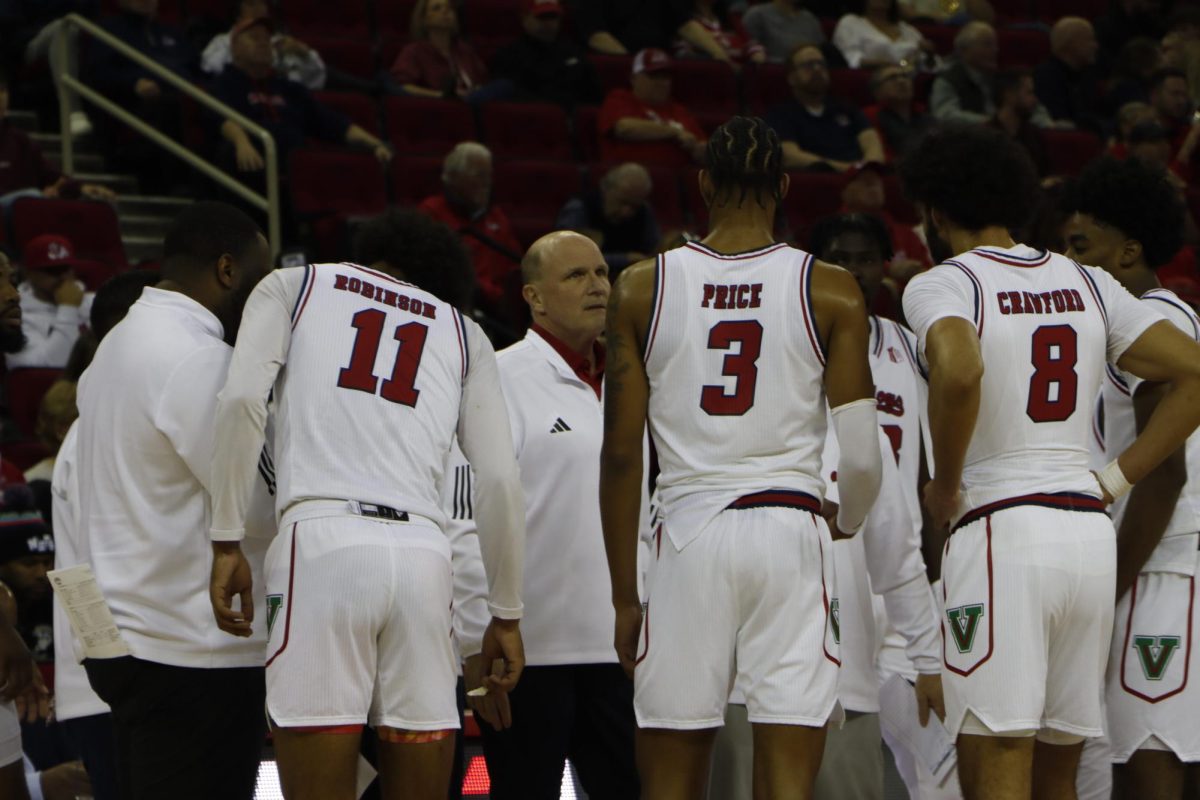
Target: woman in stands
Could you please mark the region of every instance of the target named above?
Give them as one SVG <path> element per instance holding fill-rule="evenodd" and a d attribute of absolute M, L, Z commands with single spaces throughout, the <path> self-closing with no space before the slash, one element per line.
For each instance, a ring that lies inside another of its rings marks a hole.
<path fill-rule="evenodd" d="M 486 99 L 498 99 L 504 92 L 500 81 L 488 85 L 488 72 L 483 60 L 461 36 L 457 14 L 451 0 L 418 0 L 413 10 L 410 27 L 413 41 L 402 50 L 390 70 L 393 81 L 403 93 L 419 96 L 479 101 Z"/>
<path fill-rule="evenodd" d="M 901 19 L 898 0 L 860 0 L 855 10 L 841 17 L 831 38 L 851 68 L 871 68 L 894 64 L 904 64 L 929 69 L 936 67 L 936 54 L 934 45 L 915 28 Z"/>

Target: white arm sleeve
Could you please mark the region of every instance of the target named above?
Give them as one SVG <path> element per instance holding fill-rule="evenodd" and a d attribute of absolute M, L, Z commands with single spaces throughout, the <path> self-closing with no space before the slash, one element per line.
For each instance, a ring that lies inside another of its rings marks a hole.
<path fill-rule="evenodd" d="M 212 465 L 212 485 L 213 513 L 210 535 L 213 541 L 239 541 L 245 536 L 245 523 L 257 477 L 259 461 L 265 439 L 270 391 L 287 357 L 291 336 L 291 315 L 304 275 L 304 269 L 295 268 L 273 271 L 256 287 L 246 304 L 226 382 L 218 397 Z"/>
<path fill-rule="evenodd" d="M 878 438 L 878 423 L 875 398 L 869 398 L 848 403 L 831 410 L 831 414 L 840 449 L 838 462 L 839 506 L 837 525 L 844 533 L 855 533 L 860 529 L 879 492 L 882 472 L 882 461 Z"/>
<path fill-rule="evenodd" d="M 455 441 L 451 449 L 444 474 L 441 492 L 441 504 L 447 519 L 446 533 L 451 545 L 454 586 L 453 627 L 462 660 L 481 651 L 483 635 L 490 620 L 487 604 L 487 580 L 474 519 L 473 470 Z"/>
<path fill-rule="evenodd" d="M 494 618 L 519 619 L 523 613 L 522 592 L 525 533 L 525 504 L 517 465 L 513 452 L 509 419 L 501 387 L 494 351 L 479 326 L 469 319 L 464 319 L 464 333 L 468 341 L 469 358 L 458 427 L 459 444 L 474 469 L 477 531 L 489 587 L 488 611 Z"/>
<path fill-rule="evenodd" d="M 939 617 L 931 585 L 923 572 L 909 581 L 882 594 L 883 599 L 889 621 L 904 638 L 906 654 L 918 672 L 924 674 L 939 674 L 942 664 L 940 645 Z"/>

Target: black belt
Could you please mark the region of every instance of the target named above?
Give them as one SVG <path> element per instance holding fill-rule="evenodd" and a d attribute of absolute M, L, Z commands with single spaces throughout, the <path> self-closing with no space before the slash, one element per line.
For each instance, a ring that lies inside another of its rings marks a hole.
<path fill-rule="evenodd" d="M 409 513 L 406 511 L 401 511 L 391 507 L 360 502 L 358 505 L 360 515 L 365 517 L 382 519 L 392 521 L 405 522 L 409 522 Z"/>

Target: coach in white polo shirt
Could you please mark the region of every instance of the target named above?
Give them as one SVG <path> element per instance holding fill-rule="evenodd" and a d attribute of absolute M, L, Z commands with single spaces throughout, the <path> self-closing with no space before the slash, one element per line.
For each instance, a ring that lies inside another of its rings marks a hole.
<path fill-rule="evenodd" d="M 558 800 L 565 759 L 570 759 L 590 800 L 626 800 L 639 794 L 633 747 L 632 685 L 618 664 L 612 636 L 614 621 L 599 510 L 599 457 L 603 434 L 601 393 L 605 349 L 598 339 L 603 330 L 610 287 L 605 260 L 596 245 L 584 236 L 566 231 L 549 234 L 533 244 L 522 261 L 523 295 L 531 309 L 533 325 L 523 340 L 497 355 L 526 502 L 527 522 L 524 635 L 527 665 L 520 683 L 510 696 L 512 725 L 501 732 L 481 723 L 493 800 Z"/>
<path fill-rule="evenodd" d="M 79 383 L 77 443 L 79 558 L 90 562 L 131 656 L 83 661 L 91 685 L 112 710 L 121 796 L 133 799 L 251 800 L 264 736 L 266 614 L 260 606 L 254 615 L 254 637 L 236 638 L 219 631 L 207 597 L 211 559 L 208 535 L 214 418 L 246 297 L 271 266 L 269 246 L 254 222 L 242 212 L 222 203 L 195 203 L 178 215 L 165 237 L 161 283 L 145 289 L 125 318 L 105 337 Z M 270 525 L 259 524 L 255 563 L 261 565 Z M 270 509 L 264 489 L 259 507 Z"/>

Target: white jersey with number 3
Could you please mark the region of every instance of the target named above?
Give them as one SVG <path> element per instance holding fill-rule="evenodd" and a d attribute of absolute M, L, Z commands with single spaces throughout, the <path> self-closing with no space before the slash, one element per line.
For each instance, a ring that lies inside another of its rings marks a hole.
<path fill-rule="evenodd" d="M 1146 329 L 1163 317 L 1133 297 L 1102 269 L 1081 266 L 1066 257 L 1018 245 L 1010 249 L 978 248 L 963 254 L 914 279 L 904 294 L 904 309 L 925 354 L 928 329 L 941 318 L 958 317 L 972 322 L 979 335 L 984 367 L 979 412 L 963 470 L 963 499 L 960 513 L 1003 500 L 1037 494 L 1076 493 L 1099 497 L 1099 485 L 1089 470 L 1088 446 L 1093 404 L 1107 362 L 1115 362 Z"/>
<path fill-rule="evenodd" d="M 737 497 L 756 491 L 775 489 L 804 492 L 819 500 L 822 496 L 821 457 L 826 431 L 826 404 L 823 381 L 825 358 L 811 304 L 812 255 L 780 243 L 744 254 L 724 255 L 693 243 L 660 256 L 656 265 L 653 313 L 647 335 L 645 359 L 650 386 L 649 421 L 661 471 L 658 482 L 671 539 L 679 549 L 689 543 L 717 513 Z"/>

